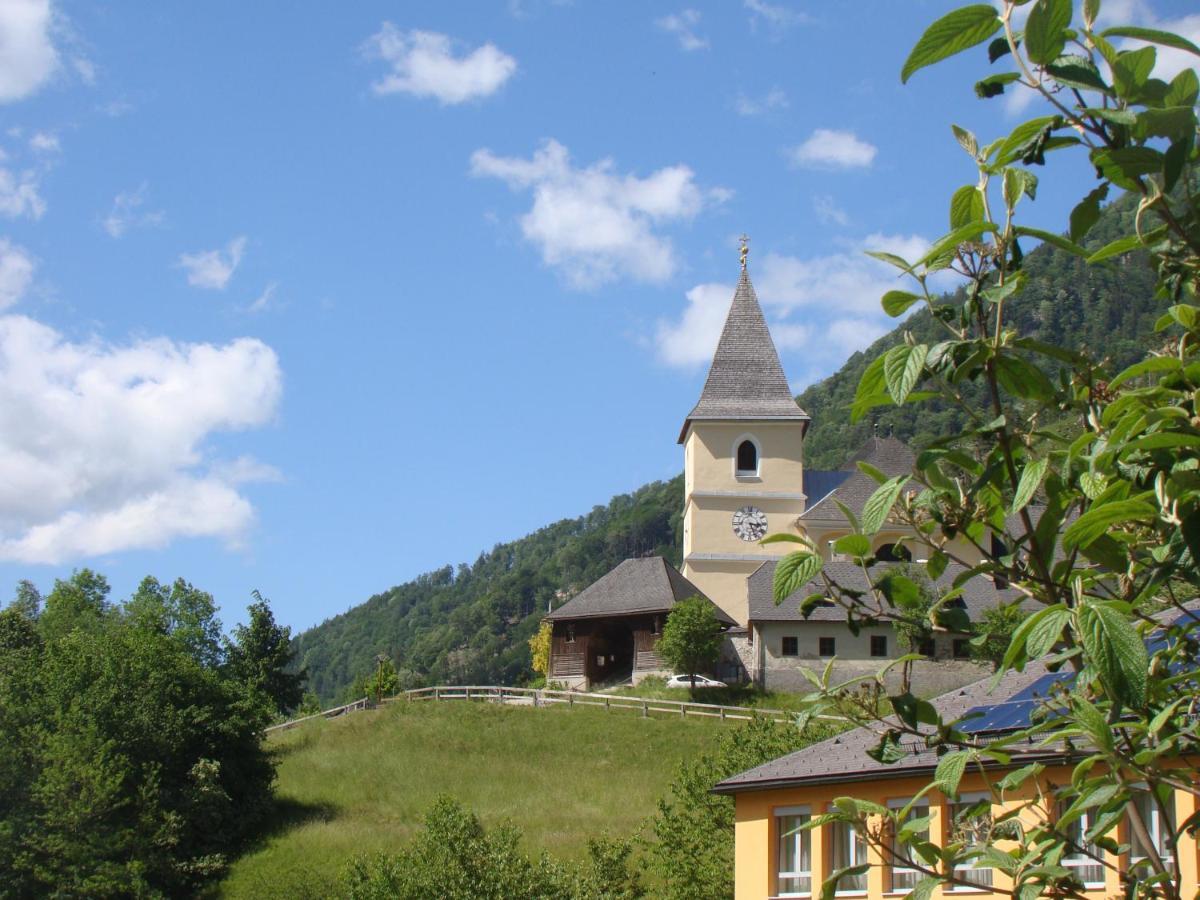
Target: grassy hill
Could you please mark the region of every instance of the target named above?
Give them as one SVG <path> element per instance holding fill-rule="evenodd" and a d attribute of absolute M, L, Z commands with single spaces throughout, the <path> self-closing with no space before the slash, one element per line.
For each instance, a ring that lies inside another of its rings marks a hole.
<path fill-rule="evenodd" d="M 356 676 L 371 671 L 376 653 L 387 652 L 394 657 L 407 685 L 418 682 L 517 683 L 530 675 L 527 643 L 549 602 L 560 603 L 563 593 L 579 590 L 627 557 L 658 553 L 679 564 L 682 478 L 647 485 L 583 516 L 555 523 L 521 539 L 498 545 L 471 565 L 448 566 L 388 590 L 298 636 L 295 644 L 312 686 L 326 701 L 343 695 Z M 1026 263 L 1027 287 L 1007 308 L 1010 319 L 1027 335 L 1109 357 L 1115 371 L 1143 355 L 1160 309 L 1153 296 L 1154 276 L 1144 258 L 1132 255 L 1108 266 L 1090 266 L 1058 249 L 1044 245 L 1030 253 Z M 808 389 L 797 399 L 814 419 L 805 444 L 806 464 L 814 468 L 836 468 L 871 435 L 872 424 L 916 445 L 963 426 L 960 412 L 937 404 L 878 409 L 870 419 L 851 425 L 847 410 L 861 374 L 871 360 L 901 340 L 906 329 L 925 342 L 940 340 L 939 327 L 925 311 L 919 311 L 861 353 L 854 354 L 838 372 Z M 1122 200 L 1110 205 L 1089 235 L 1087 245 L 1097 247 L 1126 232 L 1133 204 Z"/>
<path fill-rule="evenodd" d="M 531 851 L 545 850 L 559 858 L 582 857 L 587 839 L 605 832 L 630 837 L 654 810 L 681 761 L 709 748 L 718 730 L 739 727 L 710 720 L 643 719 L 632 712 L 584 708 L 507 707 L 461 702 L 400 703 L 283 732 L 270 739 L 280 761 L 277 795 L 281 810 L 277 830 L 235 863 L 221 887 L 221 895 L 233 898 L 328 897 L 342 867 L 358 852 L 396 851 L 421 823 L 424 814 L 437 796 L 446 792 L 478 814 L 486 826 L 507 818 L 520 823 Z"/>

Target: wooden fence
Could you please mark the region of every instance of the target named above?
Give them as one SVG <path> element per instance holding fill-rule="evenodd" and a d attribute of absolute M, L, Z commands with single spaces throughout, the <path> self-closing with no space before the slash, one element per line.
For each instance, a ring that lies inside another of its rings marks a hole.
<path fill-rule="evenodd" d="M 638 712 L 643 718 L 655 713 L 681 717 L 708 717 L 734 721 L 763 717 L 778 721 L 792 721 L 797 714 L 785 710 L 690 702 L 601 693 L 494 686 L 437 686 L 407 691 L 383 702 L 410 701 L 427 701 L 470 700 L 546 707 L 554 705 L 601 707 L 610 710 L 629 710 Z"/>
<path fill-rule="evenodd" d="M 364 697 L 349 704 L 333 708 L 311 715 L 270 726 L 264 730 L 268 734 L 277 731 L 285 730 L 313 720 L 324 718 L 334 718 L 354 711 L 369 708 L 369 698 Z"/>
<path fill-rule="evenodd" d="M 746 721 L 757 717 L 786 722 L 794 721 L 796 713 L 784 710 L 645 698 L 625 695 L 487 685 L 448 685 L 414 689 L 383 699 L 382 703 L 461 700 L 521 705 L 542 708 L 554 705 L 602 707 L 607 710 L 631 710 L 646 718 L 657 713 L 681 718 L 696 717 L 716 718 L 722 721 Z M 353 711 L 372 707 L 369 698 L 309 716 L 272 726 L 266 729 L 268 733 L 285 729 L 320 718 L 333 718 Z M 845 720 L 832 716 L 816 716 L 817 720 L 845 724 Z"/>

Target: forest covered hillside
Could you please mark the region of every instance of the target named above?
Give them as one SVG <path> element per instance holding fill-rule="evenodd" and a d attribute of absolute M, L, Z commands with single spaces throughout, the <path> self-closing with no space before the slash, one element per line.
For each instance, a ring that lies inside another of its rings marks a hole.
<path fill-rule="evenodd" d="M 680 563 L 682 476 L 650 484 L 577 518 L 563 520 L 482 554 L 473 564 L 449 565 L 386 591 L 296 637 L 299 663 L 308 671 L 309 685 L 326 701 L 342 696 L 358 677 L 371 671 L 378 652 L 392 656 L 403 682 L 516 683 L 531 675 L 527 642 L 550 603 L 556 606 L 626 558 L 657 554 Z M 1152 341 L 1153 324 L 1161 311 L 1153 297 L 1154 275 L 1143 256 L 1130 255 L 1108 265 L 1094 266 L 1045 244 L 1028 255 L 1026 288 L 1008 307 L 1008 317 L 1026 334 L 1043 341 L 1080 348 L 1109 359 L 1114 372 L 1142 355 Z M 813 419 L 805 445 L 806 465 L 814 469 L 837 468 L 870 436 L 873 425 L 917 446 L 964 426 L 962 415 L 954 408 L 933 405 L 882 407 L 854 425 L 847 412 L 861 374 L 871 360 L 902 339 L 904 330 L 929 343 L 942 339 L 939 325 L 922 309 L 864 351 L 854 354 L 837 373 L 805 390 L 797 400 Z M 1133 205 L 1120 200 L 1109 207 L 1089 235 L 1088 246 L 1100 247 L 1124 232 Z"/>

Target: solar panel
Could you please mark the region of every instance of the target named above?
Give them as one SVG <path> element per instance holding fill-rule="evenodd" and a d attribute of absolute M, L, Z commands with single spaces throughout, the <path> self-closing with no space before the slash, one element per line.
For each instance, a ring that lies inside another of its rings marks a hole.
<path fill-rule="evenodd" d="M 1042 700 L 1048 696 L 1056 684 L 1068 684 L 1074 677 L 1073 671 L 1045 674 L 1001 703 L 981 705 L 973 708 L 964 715 L 967 720 L 959 728 L 966 733 L 977 733 L 1025 728 L 1032 724 L 1033 713 L 1043 706 Z"/>

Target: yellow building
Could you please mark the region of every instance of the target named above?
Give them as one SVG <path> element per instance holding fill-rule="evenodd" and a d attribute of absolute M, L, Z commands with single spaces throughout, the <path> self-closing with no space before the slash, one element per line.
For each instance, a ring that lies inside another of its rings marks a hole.
<path fill-rule="evenodd" d="M 877 834 L 868 841 L 849 824 L 837 822 L 802 831 L 802 823 L 829 810 L 835 797 L 852 797 L 900 809 L 930 783 L 939 758 L 920 741 L 913 744 L 909 757 L 891 765 L 876 762 L 865 753 L 878 739 L 869 729 L 859 729 L 816 744 L 721 782 L 715 791 L 735 799 L 735 895 L 738 900 L 816 896 L 832 871 L 867 863 L 867 872 L 841 881 L 838 896 L 879 900 L 906 895 L 923 876 L 904 864 L 905 850 Z M 1195 795 L 1179 790 L 1169 808 L 1161 810 L 1148 793 L 1137 798 L 1153 847 L 1131 841 L 1127 823 L 1117 824 L 1117 843 L 1132 844 L 1133 852 L 1116 859 L 1092 846 L 1099 859 L 1081 853 L 1065 858 L 1064 864 L 1075 869 L 1089 896 L 1122 897 L 1120 874 L 1140 858 L 1156 854 L 1176 875 L 1187 897 L 1200 888 L 1200 852 L 1194 835 L 1184 834 L 1175 848 L 1169 847 L 1168 834 L 1200 810 Z M 930 816 L 929 837 L 935 844 L 985 833 L 1001 809 L 1024 807 L 1040 796 L 1052 796 L 1054 786 L 1070 783 L 1073 765 L 1060 752 L 1031 750 L 1014 754 L 1012 769 L 1036 761 L 1046 765 L 1039 796 L 1032 783 L 1000 797 L 986 789 L 999 778 L 970 771 L 963 777 L 957 796 L 929 793 L 913 816 Z M 1009 672 L 992 691 L 989 678 L 933 700 L 943 717 L 950 720 L 971 712 L 1004 712 L 1008 698 L 1036 695 L 1039 685 L 1065 676 L 1048 674 L 1039 664 L 1030 664 L 1024 672 Z M 972 865 L 954 871 L 963 884 L 938 887 L 933 898 L 964 897 L 979 900 L 1002 896 L 1011 883 L 1001 870 Z M 1035 805 L 1022 810 L 1019 817 L 1029 825 L 1052 820 L 1055 811 Z M 1086 817 L 1074 829 L 1083 847 Z M 991 813 L 981 813 L 978 803 L 986 798 Z"/>

